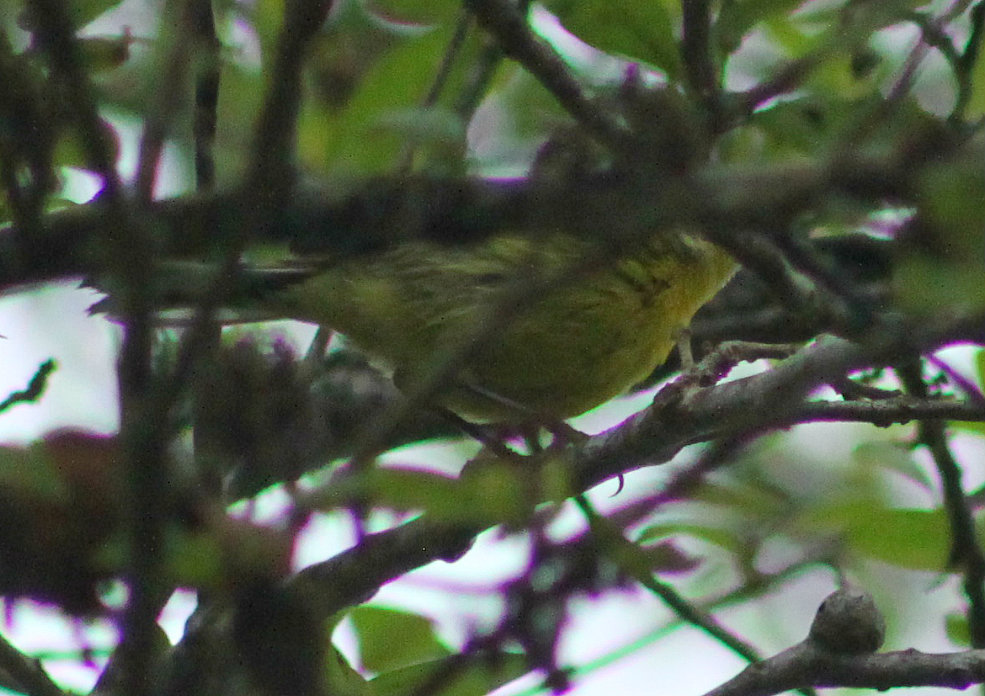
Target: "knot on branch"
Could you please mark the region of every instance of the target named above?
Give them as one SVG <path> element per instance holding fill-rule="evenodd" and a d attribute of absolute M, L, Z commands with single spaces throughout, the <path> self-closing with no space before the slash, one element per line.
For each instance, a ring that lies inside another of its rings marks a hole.
<path fill-rule="evenodd" d="M 848 587 L 838 590 L 827 597 L 819 607 L 808 636 L 808 642 L 828 652 L 850 655 L 859 655 L 873 653 L 881 647 L 885 638 L 886 625 L 884 617 L 878 609 L 871 595 L 862 589 Z"/>

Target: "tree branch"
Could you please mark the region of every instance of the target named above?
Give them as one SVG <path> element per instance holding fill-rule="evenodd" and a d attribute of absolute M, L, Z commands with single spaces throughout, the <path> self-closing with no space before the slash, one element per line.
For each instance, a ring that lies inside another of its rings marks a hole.
<path fill-rule="evenodd" d="M 631 136 L 628 129 L 612 115 L 611 111 L 595 101 L 572 73 L 563 59 L 547 42 L 534 34 L 528 25 L 525 13 L 521 13 L 515 5 L 507 0 L 467 0 L 466 5 L 475 15 L 481 26 L 496 37 L 500 46 L 506 54 L 519 62 L 540 81 L 543 86 L 554 95 L 562 107 L 604 143 L 621 149 Z"/>
<path fill-rule="evenodd" d="M 727 238 L 731 230 L 768 230 L 777 220 L 815 207 L 818 199 L 835 193 L 882 207 L 887 200 L 913 204 L 913 181 L 923 172 L 924 161 L 908 161 L 909 151 L 932 152 L 938 165 L 954 152 L 901 143 L 899 152 L 872 157 L 861 153 L 834 162 L 740 167 L 711 164 L 687 176 L 659 177 L 638 181 L 605 174 L 565 186 L 550 186 L 524 180 L 378 178 L 365 181 L 343 196 L 319 189 L 299 189 L 262 231 L 264 241 L 290 240 L 298 252 L 350 254 L 378 250 L 398 239 L 423 238 L 442 243 L 469 243 L 506 229 L 540 234 L 544 229 L 563 228 L 569 233 L 597 239 L 603 230 L 616 241 L 648 238 L 654 229 L 681 227 L 715 230 L 715 238 Z M 17 255 L 16 234 L 0 234 L 0 289 L 103 270 L 97 245 L 113 217 L 104 205 L 98 202 L 46 216 L 32 243 L 32 256 Z M 217 239 L 248 226 L 256 203 L 251 187 L 220 194 L 184 197 L 154 204 L 149 212 L 156 235 L 155 246 L 160 255 L 197 253 L 215 248 Z"/>
<path fill-rule="evenodd" d="M 881 691 L 899 687 L 933 686 L 956 689 L 964 689 L 973 684 L 985 682 L 985 649 L 942 654 L 923 653 L 914 649 L 870 655 L 842 655 L 825 651 L 804 642 L 760 663 L 751 666 L 730 681 L 708 692 L 704 696 L 766 696 L 804 687 L 850 687 L 875 689 Z"/>
<path fill-rule="evenodd" d="M 20 689 L 31 696 L 65 696 L 65 694 L 48 675 L 39 662 L 30 658 L 22 653 L 0 636 L 0 668 L 6 675 L 13 680 Z M 9 682 L 5 681 L 5 685 L 10 686 Z"/>

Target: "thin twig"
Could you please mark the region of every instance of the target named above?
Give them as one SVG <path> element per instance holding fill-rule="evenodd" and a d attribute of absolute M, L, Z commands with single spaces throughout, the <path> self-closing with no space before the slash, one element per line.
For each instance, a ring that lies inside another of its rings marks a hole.
<path fill-rule="evenodd" d="M 535 35 L 529 26 L 525 14 L 520 12 L 509 0 L 466 0 L 466 5 L 475 15 L 482 26 L 496 37 L 505 53 L 519 62 L 538 79 L 547 90 L 552 93 L 564 109 L 604 143 L 621 149 L 630 136 L 629 131 L 605 106 L 594 100 L 570 70 L 564 60 L 546 41 Z"/>
<path fill-rule="evenodd" d="M 252 148 L 252 162 L 246 187 L 251 193 L 253 206 L 232 229 L 225 227 L 226 233 L 220 241 L 225 251 L 224 258 L 216 272 L 209 291 L 202 296 L 190 329 L 184 334 L 175 367 L 165 384 L 161 384 L 158 400 L 163 410 L 171 407 L 186 384 L 195 362 L 214 342 L 214 315 L 228 295 L 238 274 L 241 252 L 255 231 L 265 227 L 285 203 L 293 183 L 290 171 L 294 147 L 294 135 L 301 97 L 301 67 L 307 46 L 320 27 L 332 5 L 331 0 L 312 2 L 293 0 L 285 4 L 284 22 L 278 42 L 268 90 L 255 129 L 255 141 Z"/>
<path fill-rule="evenodd" d="M 150 100 L 150 106 L 145 117 L 138 148 L 136 175 L 136 190 L 139 204 L 143 206 L 153 199 L 159 165 L 165 142 L 181 102 L 180 97 L 191 55 L 192 33 L 186 30 L 186 14 L 191 11 L 191 0 L 175 0 L 166 4 L 161 22 L 166 26 L 177 26 L 179 30 L 171 32 L 172 41 L 165 50 L 166 55 L 158 57 L 163 69 L 156 71 L 164 76 Z"/>
<path fill-rule="evenodd" d="M 32 696 L 66 696 L 65 692 L 51 679 L 38 661 L 29 657 L 21 652 L 0 635 L 0 670 L 4 671 L 19 684 L 25 694 Z"/>
<path fill-rule="evenodd" d="M 150 362 L 152 344 L 151 299 L 147 281 L 152 249 L 145 231 L 125 199 L 121 179 L 115 168 L 114 154 L 98 112 L 95 97 L 65 5 L 57 0 L 33 0 L 36 35 L 51 64 L 53 74 L 62 82 L 71 103 L 88 162 L 103 180 L 102 196 L 108 208 L 109 226 L 103 235 L 112 260 L 111 267 L 121 281 L 121 302 L 125 329 L 118 369 L 121 427 L 130 493 L 129 510 L 131 517 L 127 577 L 130 593 L 123 619 L 123 640 L 120 648 L 128 666 L 122 691 L 133 696 L 142 696 L 153 691 L 149 677 L 154 651 L 155 622 L 161 603 L 158 586 L 162 561 L 165 476 L 162 420 L 148 419 L 152 377 Z"/>
<path fill-rule="evenodd" d="M 977 384 L 962 375 L 950 365 L 936 355 L 928 355 L 927 361 L 942 371 L 953 384 L 963 391 L 969 400 L 979 406 L 985 408 L 985 396 Z"/>
<path fill-rule="evenodd" d="M 917 399 L 910 395 L 876 400 L 846 401 L 813 401 L 807 403 L 773 424 L 780 426 L 819 421 L 838 422 L 866 422 L 880 427 L 911 422 L 918 420 L 944 422 L 953 420 L 971 422 L 985 422 L 985 408 L 978 403 L 930 399 Z"/>
<path fill-rule="evenodd" d="M 471 27 L 473 17 L 471 13 L 463 8 L 460 12 L 452 35 L 441 59 L 431 85 L 420 106 L 425 109 L 432 107 L 436 104 L 451 75 L 456 62 L 460 57 Z M 399 159 L 398 172 L 411 172 L 416 148 L 416 143 L 412 141 L 405 145 Z"/>
<path fill-rule="evenodd" d="M 19 403 L 28 403 L 37 401 L 44 392 L 47 387 L 48 378 L 56 368 L 56 364 L 53 359 L 49 359 L 40 365 L 30 380 L 28 385 L 24 390 L 20 390 L 10 393 L 0 404 L 0 413 Z"/>
<path fill-rule="evenodd" d="M 952 118 L 962 118 L 965 110 L 969 105 L 973 92 L 973 73 L 982 45 L 985 40 L 985 2 L 978 2 L 972 9 L 970 13 L 970 33 L 964 48 L 957 61 L 955 71 L 958 84 L 958 92 L 955 106 L 952 113 Z"/>
<path fill-rule="evenodd" d="M 951 561 L 961 569 L 964 578 L 963 587 L 969 602 L 968 613 L 968 623 L 972 646 L 976 648 L 985 647 L 985 558 L 979 541 L 975 522 L 962 486 L 960 468 L 951 451 L 945 430 L 944 422 L 937 420 L 922 420 L 919 425 L 918 438 L 930 451 L 941 479 L 942 491 L 951 529 L 952 540 Z M 924 400 L 928 391 L 922 376 L 920 362 L 912 363 L 897 368 L 901 378 L 909 393 Z"/>
<path fill-rule="evenodd" d="M 713 615 L 686 599 L 670 585 L 657 579 L 651 572 L 645 572 L 629 563 L 624 559 L 638 557 L 640 551 L 637 546 L 625 538 L 619 528 L 595 510 L 584 495 L 575 496 L 575 501 L 585 516 L 593 533 L 600 537 L 601 547 L 622 570 L 659 598 L 680 618 L 689 624 L 703 631 L 749 662 L 756 662 L 762 659 L 755 647 L 721 625 Z"/>
<path fill-rule="evenodd" d="M 195 71 L 195 108 L 193 126 L 193 135 L 195 146 L 196 189 L 200 191 L 213 189 L 215 182 L 215 169 L 214 148 L 217 124 L 217 112 L 220 81 L 220 43 L 216 33 L 215 19 L 211 0 L 189 0 L 188 12 L 189 26 L 200 52 L 200 61 Z"/>
<path fill-rule="evenodd" d="M 720 83 L 713 57 L 713 48 L 711 38 L 711 4 L 709 0 L 682 0 L 682 27 L 681 54 L 691 87 L 704 104 L 715 130 L 723 129 L 726 124 L 720 123 Z"/>
<path fill-rule="evenodd" d="M 927 38 L 943 31 L 944 26 L 962 13 L 970 4 L 971 0 L 957 0 L 949 9 L 923 26 L 920 36 L 909 51 L 897 76 L 887 91 L 886 96 L 879 100 L 873 108 L 862 115 L 840 144 L 842 152 L 850 152 L 873 133 L 890 118 L 913 88 L 920 68 L 932 47 Z"/>

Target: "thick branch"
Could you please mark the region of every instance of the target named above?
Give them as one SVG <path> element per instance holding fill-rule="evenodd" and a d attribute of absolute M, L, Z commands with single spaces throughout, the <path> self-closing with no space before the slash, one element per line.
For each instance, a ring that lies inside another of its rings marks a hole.
<path fill-rule="evenodd" d="M 704 696 L 768 696 L 803 687 L 851 687 L 876 689 L 882 691 L 896 687 L 935 686 L 962 690 L 972 684 L 985 682 L 985 650 L 940 654 L 932 654 L 909 650 L 869 655 L 841 655 L 825 651 L 805 642 L 764 661 L 751 666 L 731 680 L 709 692 Z"/>
<path fill-rule="evenodd" d="M 859 156 L 837 162 L 746 167 L 710 166 L 689 176 L 655 178 L 641 181 L 617 176 L 597 176 L 572 185 L 556 186 L 524 180 L 385 178 L 368 180 L 342 198 L 324 189 L 298 191 L 286 207 L 278 209 L 259 233 L 269 240 L 290 240 L 298 251 L 356 253 L 383 248 L 395 239 L 424 238 L 443 243 L 463 243 L 479 240 L 506 228 L 538 234 L 557 227 L 575 235 L 616 240 L 648 237 L 653 229 L 685 226 L 716 230 L 716 236 L 727 236 L 730 230 L 769 229 L 776 219 L 815 207 L 819 199 L 832 194 L 853 197 L 881 207 L 887 199 L 912 204 L 911 177 L 920 175 L 919 163 L 901 162 L 897 156 L 873 157 Z M 95 203 L 47 216 L 26 254 L 16 246 L 16 234 L 0 234 L 0 289 L 100 271 L 99 241 L 111 218 L 105 206 Z M 155 204 L 147 219 L 155 234 L 156 251 L 161 255 L 197 253 L 213 248 L 225 229 L 244 230 L 255 203 L 250 189 L 214 195 L 180 198 Z"/>
<path fill-rule="evenodd" d="M 867 348 L 830 336 L 805 349 L 769 371 L 748 378 L 700 389 L 685 384 L 672 384 L 658 395 L 652 407 L 574 449 L 569 465 L 571 488 L 578 493 L 610 478 L 643 466 L 667 462 L 687 444 L 761 430 L 785 419 L 784 425 L 790 425 L 788 413 L 807 408 L 806 397 L 818 386 L 842 374 L 881 361 L 895 346 L 887 344 Z M 454 559 L 466 550 L 471 540 L 484 526 L 447 527 L 422 517 L 397 528 L 365 537 L 364 543 L 325 562 L 306 569 L 289 582 L 299 587 L 326 616 L 344 607 L 367 600 L 382 584 L 432 561 Z M 908 336 L 908 342 L 923 342 L 928 349 L 950 339 L 943 335 Z"/>

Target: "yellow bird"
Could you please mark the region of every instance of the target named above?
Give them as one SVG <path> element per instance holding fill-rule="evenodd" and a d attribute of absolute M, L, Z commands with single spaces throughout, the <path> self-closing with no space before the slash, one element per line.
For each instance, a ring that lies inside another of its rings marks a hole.
<path fill-rule="evenodd" d="M 395 383 L 406 390 L 427 382 L 447 359 L 459 359 L 449 380 L 437 390 L 435 400 L 467 419 L 502 422 L 556 422 L 582 413 L 618 395 L 646 377 L 670 353 L 679 332 L 732 275 L 737 265 L 725 252 L 696 235 L 677 230 L 659 231 L 633 252 L 618 256 L 592 241 L 560 232 L 535 238 L 503 233 L 473 245 L 446 246 L 424 241 L 406 241 L 375 255 L 362 255 L 334 263 L 300 260 L 289 275 L 303 278 L 265 296 L 263 307 L 280 315 L 332 327 L 394 371 Z"/>

